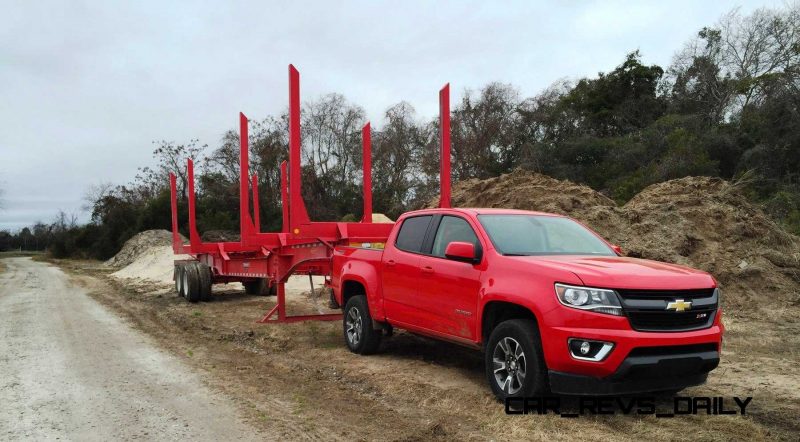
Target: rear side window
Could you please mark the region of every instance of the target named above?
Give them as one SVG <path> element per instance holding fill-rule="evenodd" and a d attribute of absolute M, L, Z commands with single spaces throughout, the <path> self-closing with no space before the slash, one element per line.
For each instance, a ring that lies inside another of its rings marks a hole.
<path fill-rule="evenodd" d="M 420 253 L 421 251 L 426 232 L 432 216 L 428 215 L 408 218 L 404 221 L 397 236 L 396 243 L 397 248 L 411 252 Z"/>

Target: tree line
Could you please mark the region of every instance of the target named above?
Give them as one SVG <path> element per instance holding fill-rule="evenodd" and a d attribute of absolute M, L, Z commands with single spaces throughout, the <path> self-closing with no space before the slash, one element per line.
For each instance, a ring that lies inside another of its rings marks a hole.
<path fill-rule="evenodd" d="M 626 55 L 617 68 L 590 78 L 559 80 L 534 97 L 524 97 L 513 85 L 495 82 L 476 90 L 466 90 L 451 111 L 453 179 L 488 178 L 520 168 L 588 185 L 623 203 L 650 184 L 685 176 L 702 175 L 747 181 L 749 196 L 792 232 L 800 234 L 800 8 L 797 4 L 777 9 L 760 9 L 747 16 L 735 10 L 723 16 L 714 26 L 704 27 L 676 53 L 670 66 L 647 65 L 637 50 Z M 0 247 L 17 247 L 32 234 L 36 247 L 49 248 L 55 255 L 81 255 L 108 258 L 133 234 L 150 228 L 170 228 L 168 172 L 177 172 L 181 228 L 186 231 L 186 157 L 196 160 L 199 230 L 238 230 L 238 133 L 233 130 L 224 133 L 218 146 L 210 148 L 194 140 L 183 144 L 163 141 L 154 144 L 155 167 L 143 168 L 131 184 L 97 186 L 86 195 L 93 221 L 83 227 L 60 220 L 12 235 L 0 233 Z M 364 109 L 335 93 L 304 103 L 302 113 L 303 165 L 303 195 L 313 220 L 355 219 L 361 212 L 361 128 L 366 120 Z M 373 209 L 394 218 L 406 210 L 420 207 L 438 194 L 438 119 L 419 117 L 411 104 L 403 101 L 388 108 L 379 127 L 373 130 Z M 280 229 L 280 162 L 288 158 L 288 116 L 287 112 L 250 122 L 250 168 L 258 177 L 262 227 L 264 231 Z"/>

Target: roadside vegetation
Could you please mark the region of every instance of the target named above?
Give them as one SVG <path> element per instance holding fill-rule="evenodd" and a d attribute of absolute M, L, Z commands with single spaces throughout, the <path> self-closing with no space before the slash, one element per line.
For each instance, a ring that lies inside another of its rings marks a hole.
<path fill-rule="evenodd" d="M 513 85 L 493 82 L 477 90 L 465 90 L 452 109 L 453 179 L 488 178 L 522 169 L 588 185 L 622 204 L 649 185 L 686 176 L 712 176 L 734 181 L 791 233 L 800 234 L 800 3 L 777 9 L 759 9 L 747 17 L 735 10 L 701 31 L 676 52 L 670 66 L 647 65 L 638 50 L 622 56 L 619 67 L 591 78 L 559 80 L 534 97 L 524 97 Z M 100 185 L 86 193 L 93 222 L 81 226 L 62 213 L 52 224 L 40 223 L 16 233 L 0 232 L 0 248 L 48 249 L 55 257 L 79 256 L 105 259 L 113 255 L 127 239 L 141 230 L 170 227 L 168 172 L 177 172 L 182 231 L 185 227 L 187 180 L 185 158 L 194 158 L 197 168 L 198 224 L 200 230 L 238 230 L 238 134 L 233 129 L 223 134 L 217 147 L 201 145 L 196 139 L 185 143 L 155 142 L 155 167 L 143 168 L 130 185 Z M 340 220 L 361 212 L 360 129 L 366 121 L 365 110 L 336 93 L 303 103 L 304 195 L 313 220 Z M 401 102 L 386 109 L 383 121 L 373 125 L 373 178 L 374 209 L 393 218 L 406 210 L 421 207 L 438 192 L 438 119 L 419 116 L 408 102 Z M 279 163 L 288 156 L 286 113 L 250 122 L 251 170 L 258 176 L 263 230 L 280 228 Z"/>

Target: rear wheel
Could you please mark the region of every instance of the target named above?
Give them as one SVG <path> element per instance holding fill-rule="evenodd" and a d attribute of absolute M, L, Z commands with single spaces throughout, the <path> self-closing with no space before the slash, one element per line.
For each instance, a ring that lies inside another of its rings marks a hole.
<path fill-rule="evenodd" d="M 366 297 L 362 295 L 358 295 L 350 298 L 345 305 L 343 323 L 343 331 L 346 344 L 351 351 L 358 354 L 371 354 L 376 352 L 381 342 L 381 331 L 372 329 L 372 319 L 369 312 Z"/>
<path fill-rule="evenodd" d="M 532 320 L 514 319 L 502 322 L 493 330 L 488 341 L 485 353 L 485 362 L 487 379 L 493 392 L 499 400 L 503 400 L 509 397 L 541 396 L 547 394 L 547 375 L 538 330 Z"/>
<path fill-rule="evenodd" d="M 184 275 L 183 281 L 184 287 L 184 294 L 187 300 L 193 303 L 200 301 L 200 284 L 198 267 L 193 264 L 185 265 L 183 273 Z"/>
<path fill-rule="evenodd" d="M 207 302 L 212 300 L 212 277 L 211 270 L 209 266 L 203 263 L 198 263 L 194 266 L 196 266 L 198 273 L 199 293 L 201 301 Z"/>
<path fill-rule="evenodd" d="M 174 273 L 175 286 L 176 292 L 178 296 L 184 296 L 183 291 L 183 264 L 175 264 Z"/>

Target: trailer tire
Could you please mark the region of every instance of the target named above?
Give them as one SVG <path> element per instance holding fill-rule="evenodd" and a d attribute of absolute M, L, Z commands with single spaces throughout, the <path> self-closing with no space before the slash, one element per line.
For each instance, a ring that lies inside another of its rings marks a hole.
<path fill-rule="evenodd" d="M 245 291 L 247 294 L 259 296 L 274 296 L 277 292 L 277 284 L 273 284 L 270 288 L 267 278 L 261 278 L 253 281 L 244 282 Z"/>
<path fill-rule="evenodd" d="M 175 264 L 174 273 L 175 286 L 176 292 L 178 296 L 184 297 L 183 288 L 183 264 Z"/>
<path fill-rule="evenodd" d="M 366 296 L 362 295 L 357 295 L 349 298 L 345 306 L 343 321 L 343 332 L 346 345 L 352 352 L 363 355 L 372 354 L 377 351 L 381 341 L 383 331 L 374 329 L 372 325 L 373 323 L 368 307 Z"/>
<path fill-rule="evenodd" d="M 200 284 L 198 266 L 191 264 L 184 267 L 184 291 L 186 298 L 189 302 L 195 303 L 200 300 Z"/>
<path fill-rule="evenodd" d="M 200 301 L 207 302 L 212 301 L 212 277 L 211 270 L 209 266 L 203 263 L 197 262 L 196 267 L 198 272 L 199 292 L 200 297 Z"/>
<path fill-rule="evenodd" d="M 485 351 L 485 366 L 487 379 L 494 394 L 501 401 L 509 397 L 521 397 L 540 396 L 548 394 L 548 388 L 547 369 L 541 347 L 541 340 L 536 323 L 530 320 L 520 319 L 512 319 L 499 323 L 491 333 Z"/>

